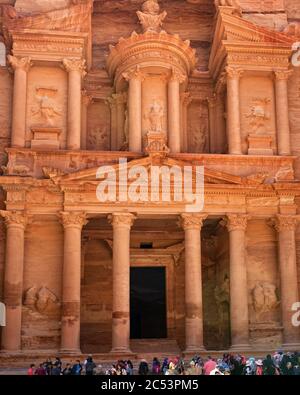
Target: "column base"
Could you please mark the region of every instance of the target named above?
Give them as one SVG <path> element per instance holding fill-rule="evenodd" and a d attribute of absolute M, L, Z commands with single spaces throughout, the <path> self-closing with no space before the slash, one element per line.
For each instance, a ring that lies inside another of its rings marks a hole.
<path fill-rule="evenodd" d="M 82 354 L 81 350 L 79 349 L 61 349 L 59 352 L 59 354 L 63 354 L 74 355 Z"/>
<path fill-rule="evenodd" d="M 199 355 L 204 352 L 206 352 L 206 350 L 204 346 L 188 346 L 183 352 L 184 355 L 187 356 L 194 356 Z"/>
<path fill-rule="evenodd" d="M 230 351 L 238 352 L 239 351 L 251 351 L 252 349 L 251 345 L 248 343 L 242 343 L 238 344 L 232 345 L 230 347 Z"/>
<path fill-rule="evenodd" d="M 288 351 L 299 351 L 300 349 L 300 343 L 283 343 L 281 348 L 283 349 L 281 350 Z"/>
<path fill-rule="evenodd" d="M 133 353 L 130 348 L 125 348 L 119 347 L 121 348 L 114 348 L 109 352 L 112 354 L 133 354 Z"/>

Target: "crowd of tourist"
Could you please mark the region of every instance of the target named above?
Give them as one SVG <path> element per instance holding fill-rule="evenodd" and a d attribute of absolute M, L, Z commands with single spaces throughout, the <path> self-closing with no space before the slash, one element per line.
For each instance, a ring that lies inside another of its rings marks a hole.
<path fill-rule="evenodd" d="M 136 374 L 143 375 L 300 375 L 300 353 L 296 352 L 292 353 L 286 353 L 279 351 L 272 355 L 270 354 L 263 359 L 257 359 L 253 357 L 247 358 L 242 355 L 224 354 L 222 358 L 215 359 L 210 356 L 203 360 L 200 356 L 194 356 L 188 363 L 179 357 L 171 358 L 165 358 L 161 361 L 155 357 L 150 365 L 145 359 L 140 361 L 138 368 L 135 372 L 133 364 L 130 360 L 120 360 L 115 364 L 108 368 L 104 368 L 103 365 L 98 365 L 94 362 L 93 358 L 90 354 L 82 364 L 78 359 L 73 364 L 69 363 L 63 364 L 59 356 L 53 361 L 49 359 L 37 367 L 33 363 L 28 370 L 28 375 L 83 375 L 132 375 Z"/>

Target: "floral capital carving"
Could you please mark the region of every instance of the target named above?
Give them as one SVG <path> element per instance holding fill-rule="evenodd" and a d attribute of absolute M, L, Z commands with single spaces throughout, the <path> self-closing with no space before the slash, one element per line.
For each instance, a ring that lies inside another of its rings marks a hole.
<path fill-rule="evenodd" d="M 86 61 L 83 59 L 63 59 L 63 65 L 66 70 L 68 73 L 74 71 L 80 72 L 83 78 L 86 74 L 86 70 L 85 72 L 86 66 Z"/>
<path fill-rule="evenodd" d="M 275 77 L 277 81 L 281 80 L 285 80 L 287 81 L 293 73 L 293 70 L 284 70 L 282 71 L 275 71 Z"/>
<path fill-rule="evenodd" d="M 242 76 L 243 72 L 242 68 L 241 70 L 240 68 L 227 66 L 226 68 L 227 78 L 232 79 L 238 79 Z"/>
<path fill-rule="evenodd" d="M 133 79 L 137 79 L 141 81 L 142 81 L 146 78 L 145 77 L 144 73 L 140 70 L 139 66 L 135 67 L 135 68 L 123 73 L 122 75 L 125 80 L 128 81 L 132 80 Z"/>
<path fill-rule="evenodd" d="M 71 227 L 77 227 L 81 228 L 88 223 L 85 212 L 61 212 L 59 216 L 61 222 L 64 227 L 64 228 Z"/>
<path fill-rule="evenodd" d="M 110 224 L 114 227 L 117 226 L 115 227 L 121 226 L 131 228 L 133 224 L 136 217 L 134 214 L 128 213 L 113 213 L 108 216 L 108 220 Z"/>
<path fill-rule="evenodd" d="M 275 228 L 277 232 L 279 232 L 287 230 L 291 231 L 295 231 L 297 226 L 300 219 L 300 216 L 294 215 L 281 215 L 279 214 L 275 217 L 270 219 L 268 222 L 269 225 L 274 227 Z"/>
<path fill-rule="evenodd" d="M 20 226 L 24 228 L 24 230 L 26 226 L 31 223 L 31 218 L 28 214 L 21 211 L 20 212 L 16 211 L 10 211 L 0 210 L 0 216 L 2 216 L 7 227 L 12 226 Z"/>
<path fill-rule="evenodd" d="M 171 82 L 174 81 L 181 83 L 183 83 L 186 79 L 187 78 L 186 75 L 185 75 L 176 69 L 174 67 L 171 72 L 170 80 Z"/>
<path fill-rule="evenodd" d="M 207 217 L 209 215 L 203 214 L 189 214 L 183 213 L 185 214 L 181 214 L 181 219 L 180 217 L 179 225 L 185 230 L 192 229 L 201 230 L 203 223 Z"/>
<path fill-rule="evenodd" d="M 251 218 L 249 215 L 245 214 L 228 214 L 224 220 L 224 224 L 226 225 L 229 232 L 237 230 L 243 230 L 245 231 L 247 227 L 248 220 L 252 219 Z"/>
<path fill-rule="evenodd" d="M 9 55 L 8 56 L 8 60 L 10 64 L 14 70 L 20 69 L 26 71 L 27 73 L 32 65 L 32 63 L 31 58 L 27 57 L 20 58 L 15 56 Z"/>

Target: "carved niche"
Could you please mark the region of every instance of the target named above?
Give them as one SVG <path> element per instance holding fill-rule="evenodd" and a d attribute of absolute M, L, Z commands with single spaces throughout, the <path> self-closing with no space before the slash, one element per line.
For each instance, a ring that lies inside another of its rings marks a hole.
<path fill-rule="evenodd" d="M 200 101 L 201 102 L 194 101 L 190 106 L 188 110 L 188 123 L 187 127 L 188 149 L 189 152 L 198 153 L 207 153 L 209 150 L 208 122 L 208 110 L 207 106 L 204 102 Z"/>

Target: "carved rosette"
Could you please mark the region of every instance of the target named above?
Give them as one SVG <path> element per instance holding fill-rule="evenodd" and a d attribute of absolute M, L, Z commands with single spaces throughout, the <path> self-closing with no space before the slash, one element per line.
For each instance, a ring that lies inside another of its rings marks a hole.
<path fill-rule="evenodd" d="M 136 217 L 134 214 L 128 213 L 113 213 L 108 216 L 108 220 L 110 224 L 114 227 L 124 227 L 131 228 L 133 224 Z"/>
<path fill-rule="evenodd" d="M 230 79 L 240 79 L 243 73 L 243 70 L 240 68 L 228 66 L 226 68 L 227 78 Z"/>
<path fill-rule="evenodd" d="M 0 210 L 0 215 L 3 217 L 5 225 L 8 227 L 13 226 L 17 226 L 21 227 L 25 229 L 26 226 L 31 223 L 31 218 L 28 214 L 21 211 L 8 211 Z"/>
<path fill-rule="evenodd" d="M 209 215 L 205 214 L 189 214 L 183 213 L 185 214 L 181 214 L 181 217 L 179 221 L 179 225 L 185 230 L 193 229 L 200 230 L 202 229 L 203 223 L 207 217 Z"/>
<path fill-rule="evenodd" d="M 83 78 L 86 74 L 86 61 L 83 59 L 63 59 L 63 65 L 65 69 L 68 73 L 73 72 L 79 72 Z"/>
<path fill-rule="evenodd" d="M 88 223 L 85 212 L 61 212 L 59 216 L 60 220 L 62 224 L 65 229 L 69 227 L 77 227 L 81 229 L 82 229 L 82 227 Z"/>
<path fill-rule="evenodd" d="M 226 225 L 229 232 L 231 232 L 237 230 L 241 230 L 245 231 L 247 227 L 248 220 L 252 219 L 251 218 L 249 215 L 245 214 L 228 214 L 224 220 L 224 224 Z"/>
<path fill-rule="evenodd" d="M 24 70 L 22 71 L 28 72 L 30 68 L 33 65 L 30 57 L 24 57 L 22 58 L 10 55 L 8 55 L 8 60 L 10 64 L 15 71 L 19 69 Z"/>
<path fill-rule="evenodd" d="M 275 228 L 277 232 L 286 231 L 295 231 L 297 226 L 300 219 L 300 216 L 294 215 L 276 215 L 276 217 L 272 218 L 268 221 L 269 225 Z"/>
<path fill-rule="evenodd" d="M 293 70 L 282 70 L 280 71 L 276 71 L 274 72 L 275 76 L 275 79 L 278 81 L 282 80 L 286 80 L 287 81 L 293 73 Z"/>

